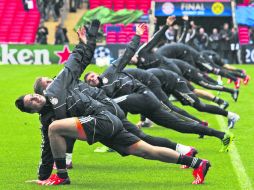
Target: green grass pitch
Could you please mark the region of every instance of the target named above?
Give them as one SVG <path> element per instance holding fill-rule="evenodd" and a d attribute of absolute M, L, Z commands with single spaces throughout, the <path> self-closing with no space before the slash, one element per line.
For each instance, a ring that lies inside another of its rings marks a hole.
<path fill-rule="evenodd" d="M 31 179 L 36 179 L 37 168 L 40 157 L 40 143 L 41 139 L 38 118 L 38 114 L 31 115 L 19 112 L 14 105 L 15 99 L 20 95 L 31 92 L 33 83 L 37 76 L 48 76 L 53 77 L 61 70 L 62 66 L 56 65 L 46 66 L 0 65 L 0 119 L 1 123 L 0 142 L 0 189 L 17 190 L 52 188 L 57 189 L 114 189 L 118 190 L 123 189 L 140 189 L 144 190 L 151 189 L 163 189 L 180 190 L 184 189 L 225 190 L 237 190 L 241 189 L 240 180 L 246 180 L 243 178 L 238 178 L 236 174 L 241 168 L 234 169 L 229 153 L 219 153 L 220 141 L 215 138 L 209 137 L 199 140 L 197 135 L 190 135 L 178 133 L 158 126 L 148 129 L 143 129 L 146 133 L 158 136 L 169 138 L 174 141 L 196 147 L 199 152 L 198 157 L 209 159 L 212 165 L 206 178 L 205 184 L 197 186 L 190 184 L 193 180 L 191 169 L 183 170 L 179 169 L 179 165 L 161 163 L 157 161 L 150 161 L 131 156 L 123 157 L 115 153 L 94 153 L 93 150 L 101 144 L 96 144 L 92 146 L 88 146 L 87 142 L 77 142 L 74 149 L 73 161 L 74 169 L 69 172 L 72 184 L 70 186 L 52 187 L 40 187 L 34 184 L 28 184 L 24 181 Z M 236 137 L 235 144 L 248 177 L 254 188 L 254 166 L 253 162 L 254 150 L 254 130 L 253 126 L 254 120 L 254 82 L 251 80 L 248 86 L 242 85 L 240 89 L 240 96 L 237 103 L 234 103 L 230 95 L 223 93 L 219 96 L 229 101 L 230 105 L 228 109 L 238 113 L 241 117 L 241 119 L 232 131 Z M 198 117 L 208 121 L 211 127 L 219 129 L 222 123 L 218 123 L 215 115 L 204 113 L 200 113 L 191 108 L 187 109 Z M 245 65 L 237 67 L 246 69 L 250 75 L 254 73 L 254 66 Z M 138 116 L 128 116 L 134 122 L 138 122 Z M 94 66 L 90 66 L 87 70 L 93 70 L 102 71 Z M 233 84 L 227 86 L 233 87 Z"/>

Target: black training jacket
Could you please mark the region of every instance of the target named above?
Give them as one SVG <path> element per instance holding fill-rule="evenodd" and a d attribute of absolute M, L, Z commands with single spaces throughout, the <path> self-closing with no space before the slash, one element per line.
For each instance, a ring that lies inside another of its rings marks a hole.
<path fill-rule="evenodd" d="M 141 69 L 147 69 L 152 68 L 159 67 L 163 61 L 164 61 L 162 56 L 158 54 L 153 52 L 153 49 L 158 43 L 161 39 L 164 34 L 165 36 L 165 32 L 168 28 L 168 25 L 165 25 L 164 27 L 157 32 L 156 32 L 151 40 L 146 44 L 142 46 L 141 47 L 138 51 L 137 53 L 138 55 L 138 60 L 137 67 Z"/>
<path fill-rule="evenodd" d="M 127 73 L 123 72 L 123 70 L 125 67 L 130 61 L 137 49 L 139 45 L 140 40 L 140 36 L 135 35 L 130 43 L 128 44 L 124 54 L 112 63 L 112 65 L 103 72 L 99 77 L 100 83 L 99 87 L 103 89 L 110 98 L 115 98 L 120 96 L 129 94 L 136 91 L 141 88 L 146 88 L 142 84 Z"/>

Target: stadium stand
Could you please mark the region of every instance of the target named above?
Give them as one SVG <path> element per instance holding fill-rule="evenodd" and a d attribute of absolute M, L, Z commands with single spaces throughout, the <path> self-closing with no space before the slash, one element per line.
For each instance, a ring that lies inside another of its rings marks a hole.
<path fill-rule="evenodd" d="M 1 0 L 0 3 L 0 21 L 1 25 L 0 30 L 0 42 L 3 43 L 19 43 L 30 44 L 35 42 L 36 33 L 38 28 L 40 19 L 40 15 L 35 3 L 37 1 L 33 0 L 34 6 L 33 8 L 27 11 L 25 10 L 21 0 L 20 1 L 14 0 Z"/>
<path fill-rule="evenodd" d="M 99 6 L 103 6 L 111 9 L 115 11 L 117 11 L 123 9 L 136 10 L 140 10 L 144 12 L 146 15 L 151 7 L 151 1 L 149 0 L 90 0 L 90 10 Z M 131 39 L 134 34 L 135 36 L 135 24 L 130 24 L 125 26 L 122 24 L 116 24 L 114 25 L 110 24 L 106 24 L 103 26 L 103 30 L 106 35 L 106 43 L 108 44 L 121 43 L 126 43 Z M 141 42 L 147 42 L 148 38 L 148 34 L 147 32 L 141 37 Z"/>
<path fill-rule="evenodd" d="M 238 26 L 238 30 L 239 42 L 241 44 L 248 44 L 250 40 L 249 33 L 249 28 L 246 26 Z"/>

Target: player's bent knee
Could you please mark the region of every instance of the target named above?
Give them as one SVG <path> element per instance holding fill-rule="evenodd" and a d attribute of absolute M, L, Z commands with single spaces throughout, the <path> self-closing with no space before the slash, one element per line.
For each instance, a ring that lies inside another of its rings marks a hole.
<path fill-rule="evenodd" d="M 59 122 L 57 121 L 53 121 L 49 126 L 48 130 L 49 134 L 57 133 L 59 131 L 60 127 Z"/>

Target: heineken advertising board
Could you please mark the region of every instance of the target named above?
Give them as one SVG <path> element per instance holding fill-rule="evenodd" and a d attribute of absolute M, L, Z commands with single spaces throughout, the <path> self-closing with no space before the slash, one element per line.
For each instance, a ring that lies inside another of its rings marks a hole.
<path fill-rule="evenodd" d="M 74 47 L 74 45 L 30 45 L 0 44 L 0 64 L 20 64 L 29 65 L 33 64 L 36 65 L 63 64 L 66 62 Z M 111 44 L 109 45 L 104 45 L 102 46 L 98 45 L 95 51 L 95 56 L 94 54 L 95 59 L 102 59 L 104 58 L 108 59 L 110 63 L 114 60 L 118 58 L 124 51 L 126 45 L 122 44 Z M 96 63 L 96 60 L 92 61 Z"/>

